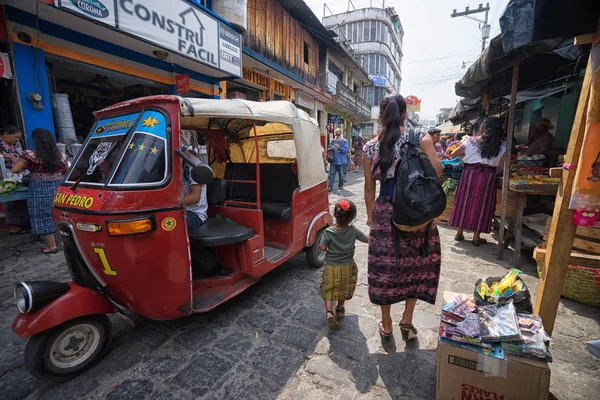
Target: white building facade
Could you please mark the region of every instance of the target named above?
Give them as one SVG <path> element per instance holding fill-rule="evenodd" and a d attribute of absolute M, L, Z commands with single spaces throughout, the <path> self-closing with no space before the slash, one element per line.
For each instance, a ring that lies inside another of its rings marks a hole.
<path fill-rule="evenodd" d="M 393 8 L 366 8 L 324 17 L 323 24 L 326 28 L 335 31 L 338 35 L 337 40 L 345 44 L 359 61 L 375 85 L 363 88 L 363 98 L 371 107 L 371 121 L 364 126 L 363 135 L 369 137 L 377 133 L 378 129 L 377 119 L 379 112 L 379 101 L 387 95 L 400 93 L 403 31 L 400 19 Z"/>

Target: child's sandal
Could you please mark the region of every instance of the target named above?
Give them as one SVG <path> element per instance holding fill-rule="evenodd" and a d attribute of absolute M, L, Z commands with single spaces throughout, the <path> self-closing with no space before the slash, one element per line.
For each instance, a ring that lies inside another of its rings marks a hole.
<path fill-rule="evenodd" d="M 344 307 L 340 308 L 336 307 L 335 309 L 338 320 L 339 319 L 343 318 L 345 315 L 345 309 Z"/>
<path fill-rule="evenodd" d="M 327 324 L 330 330 L 336 330 L 340 328 L 340 325 L 336 318 L 336 317 L 333 312 L 328 310 L 326 314 L 327 322 Z"/>

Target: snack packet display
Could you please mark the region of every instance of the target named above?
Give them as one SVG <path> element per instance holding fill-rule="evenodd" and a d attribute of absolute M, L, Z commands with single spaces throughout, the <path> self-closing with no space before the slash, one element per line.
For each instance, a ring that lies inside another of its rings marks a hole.
<path fill-rule="evenodd" d="M 531 296 L 527 287 L 519 275 L 520 271 L 516 269 L 511 269 L 504 277 L 495 277 L 483 278 L 477 281 L 474 293 L 476 300 L 478 306 L 489 304 L 493 304 L 504 303 L 510 300 L 514 300 L 514 305 L 517 311 L 528 313 L 532 312 Z"/>
<path fill-rule="evenodd" d="M 521 344 L 511 343 L 502 343 L 503 348 L 507 354 L 551 361 L 551 356 L 548 350 L 548 346 L 550 338 L 544 330 L 542 321 L 539 315 L 527 314 L 517 314 L 521 340 Z"/>
<path fill-rule="evenodd" d="M 480 328 L 480 337 L 483 342 L 503 342 L 518 341 L 521 339 L 517 321 L 516 312 L 512 300 L 504 304 L 491 305 L 478 307 Z"/>
<path fill-rule="evenodd" d="M 452 301 L 442 307 L 442 312 L 444 316 L 448 318 L 453 320 L 460 321 L 464 320 L 468 314 L 472 313 L 476 310 L 476 306 L 474 296 L 472 295 L 458 294 L 460 295 L 456 295 Z"/>

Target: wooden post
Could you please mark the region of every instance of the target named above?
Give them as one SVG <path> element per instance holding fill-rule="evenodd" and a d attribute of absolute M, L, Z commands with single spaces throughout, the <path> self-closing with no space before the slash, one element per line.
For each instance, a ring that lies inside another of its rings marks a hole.
<path fill-rule="evenodd" d="M 553 330 L 569 261 L 571 255 L 576 228 L 573 224 L 573 211 L 569 207 L 576 170 L 563 170 L 561 185 L 557 194 L 550 230 L 547 241 L 544 272 L 539 285 L 534 312 L 541 316 L 546 331 L 551 335 Z M 585 132 L 587 114 L 592 76 L 591 56 L 588 61 L 567 151 L 564 162 L 573 166 L 578 165 Z"/>
<path fill-rule="evenodd" d="M 501 217 L 499 231 L 499 238 L 497 259 L 502 260 L 503 258 L 506 215 L 508 196 L 510 173 L 510 157 L 514 132 L 514 124 L 516 108 L 516 99 L 518 88 L 519 66 L 519 61 L 513 61 L 513 68 L 512 83 L 511 94 L 511 98 L 509 114 L 509 125 L 507 141 L 507 149 L 504 167 L 502 186 L 501 209 Z"/>

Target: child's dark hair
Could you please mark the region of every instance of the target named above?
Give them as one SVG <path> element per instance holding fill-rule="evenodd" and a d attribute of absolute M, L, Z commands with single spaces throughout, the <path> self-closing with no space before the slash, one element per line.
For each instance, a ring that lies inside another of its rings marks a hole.
<path fill-rule="evenodd" d="M 348 226 L 354 219 L 356 217 L 357 211 L 356 205 L 350 200 L 340 200 L 335 204 L 334 211 L 334 216 L 338 225 L 344 226 Z"/>

